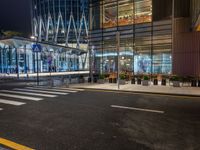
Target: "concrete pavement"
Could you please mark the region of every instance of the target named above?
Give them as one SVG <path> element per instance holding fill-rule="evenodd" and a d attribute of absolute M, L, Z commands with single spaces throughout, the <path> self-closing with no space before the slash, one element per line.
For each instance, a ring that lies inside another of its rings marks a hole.
<path fill-rule="evenodd" d="M 198 87 L 183 86 L 179 87 L 174 87 L 171 85 L 164 86 L 158 85 L 154 85 L 144 86 L 135 84 L 131 84 L 129 81 L 129 83 L 124 85 L 120 85 L 120 89 L 119 90 L 122 91 L 132 92 L 149 93 L 161 94 L 174 95 L 191 96 L 200 96 L 200 88 Z M 93 84 L 89 83 L 85 83 L 81 84 L 74 84 L 70 85 L 71 87 L 76 88 L 96 89 L 107 90 L 117 90 L 118 92 L 118 87 L 117 84 L 106 83 L 102 84 L 94 83 Z"/>

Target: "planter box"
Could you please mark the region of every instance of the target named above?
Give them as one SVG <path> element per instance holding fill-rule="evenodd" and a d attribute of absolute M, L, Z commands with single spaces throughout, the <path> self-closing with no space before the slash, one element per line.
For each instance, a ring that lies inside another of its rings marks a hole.
<path fill-rule="evenodd" d="M 154 85 L 158 85 L 158 79 L 154 79 L 153 82 Z"/>
<path fill-rule="evenodd" d="M 113 78 L 112 81 L 112 83 L 117 83 L 117 78 Z"/>
<path fill-rule="evenodd" d="M 161 85 L 166 86 L 166 79 L 162 79 L 161 84 Z"/>
<path fill-rule="evenodd" d="M 131 80 L 131 84 L 135 84 L 135 78 L 134 78 L 132 79 Z"/>
<path fill-rule="evenodd" d="M 141 85 L 141 79 L 137 79 L 137 84 L 140 85 Z"/>
<path fill-rule="evenodd" d="M 105 82 L 105 79 L 99 79 L 98 78 L 97 83 L 102 84 L 106 83 Z"/>
<path fill-rule="evenodd" d="M 143 86 L 148 86 L 149 84 L 149 80 L 143 80 L 142 83 Z"/>
<path fill-rule="evenodd" d="M 176 87 L 180 87 L 180 81 L 173 81 L 173 86 Z"/>
<path fill-rule="evenodd" d="M 200 80 L 198 80 L 198 87 L 200 87 Z"/>
<path fill-rule="evenodd" d="M 97 83 L 97 78 L 95 76 L 93 79 L 94 84 L 95 83 Z"/>
<path fill-rule="evenodd" d="M 196 80 L 192 80 L 191 83 L 192 88 L 193 87 L 197 87 L 197 81 Z"/>
<path fill-rule="evenodd" d="M 126 83 L 126 81 L 125 80 L 121 80 L 120 78 L 119 83 L 121 85 L 125 85 Z"/>

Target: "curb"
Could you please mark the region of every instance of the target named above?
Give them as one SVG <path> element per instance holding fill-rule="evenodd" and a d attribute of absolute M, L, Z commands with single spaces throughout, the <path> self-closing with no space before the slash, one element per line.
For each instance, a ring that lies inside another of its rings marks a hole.
<path fill-rule="evenodd" d="M 152 94 L 156 95 L 156 94 L 164 96 L 174 96 L 185 97 L 200 98 L 200 95 L 183 94 L 170 93 L 154 92 L 138 91 L 134 91 L 120 90 L 108 89 L 92 88 L 77 87 L 73 87 L 73 88 L 77 88 L 87 90 L 97 90 L 101 91 L 116 92 L 123 92 L 128 94 L 129 93 L 144 94 L 150 94 L 154 95 Z"/>

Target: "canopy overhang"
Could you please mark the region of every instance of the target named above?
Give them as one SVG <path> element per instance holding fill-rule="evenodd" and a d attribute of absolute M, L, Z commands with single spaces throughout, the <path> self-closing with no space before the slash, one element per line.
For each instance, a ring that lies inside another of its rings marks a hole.
<path fill-rule="evenodd" d="M 37 41 L 35 41 L 31 39 L 20 37 L 14 37 L 10 38 L 5 38 L 0 40 L 0 48 L 1 46 L 1 45 L 13 47 L 11 48 L 19 48 L 26 45 L 33 45 Z M 42 41 L 43 42 L 38 42 L 37 43 L 41 45 L 43 47 L 49 49 L 58 50 L 63 52 L 67 52 L 69 54 L 74 55 L 72 54 L 78 55 L 82 55 L 86 53 L 87 53 L 87 51 L 76 48 L 63 46 L 61 45 L 51 43 Z"/>

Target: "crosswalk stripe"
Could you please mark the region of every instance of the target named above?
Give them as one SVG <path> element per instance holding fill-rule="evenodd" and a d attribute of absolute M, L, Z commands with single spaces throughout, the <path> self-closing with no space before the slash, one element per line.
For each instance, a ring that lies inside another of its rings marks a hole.
<path fill-rule="evenodd" d="M 10 93 L 21 94 L 28 95 L 37 96 L 48 97 L 52 98 L 53 97 L 58 97 L 56 95 L 42 94 L 37 93 L 25 92 L 16 91 L 4 90 L 0 90 L 3 92 Z"/>
<path fill-rule="evenodd" d="M 38 89 L 51 91 L 62 92 L 75 93 L 78 91 L 65 90 L 63 89 L 52 88 L 54 89 L 50 88 L 46 88 L 36 87 L 26 87 L 29 89 Z"/>
<path fill-rule="evenodd" d="M 86 91 L 83 89 L 71 88 L 61 88 L 59 89 L 63 89 L 75 91 Z"/>
<path fill-rule="evenodd" d="M 4 109 L 0 108 L 0 111 Z"/>
<path fill-rule="evenodd" d="M 30 100 L 37 101 L 43 100 L 43 98 L 37 98 L 33 97 L 23 96 L 12 94 L 13 95 L 10 94 L 0 93 L 0 96 L 10 97 L 15 98 L 26 100 Z"/>
<path fill-rule="evenodd" d="M 13 90 L 22 91 L 32 92 L 43 93 L 53 94 L 62 95 L 66 95 L 69 93 L 57 92 L 50 91 L 38 90 L 25 89 L 21 89 L 17 88 Z"/>
<path fill-rule="evenodd" d="M 26 104 L 26 103 L 14 101 L 2 99 L 0 99 L 0 103 L 12 105 L 18 106 Z"/>

